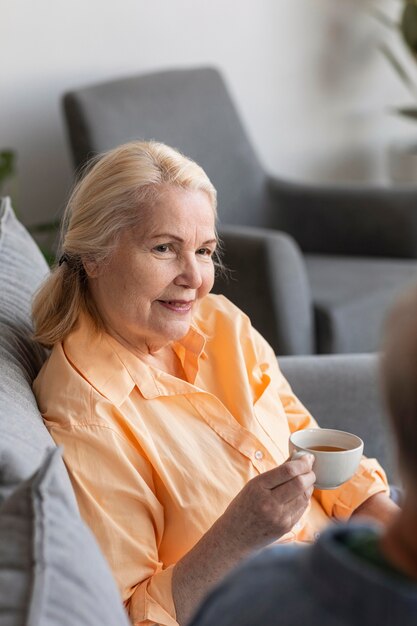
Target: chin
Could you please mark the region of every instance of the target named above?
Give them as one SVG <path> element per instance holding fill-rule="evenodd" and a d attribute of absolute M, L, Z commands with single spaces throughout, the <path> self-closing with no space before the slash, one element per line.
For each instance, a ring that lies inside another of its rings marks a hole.
<path fill-rule="evenodd" d="M 178 341 L 185 337 L 190 330 L 191 322 L 187 323 L 182 322 L 182 323 L 177 324 L 173 327 L 163 329 L 160 334 L 161 340 L 162 338 L 168 343 Z"/>

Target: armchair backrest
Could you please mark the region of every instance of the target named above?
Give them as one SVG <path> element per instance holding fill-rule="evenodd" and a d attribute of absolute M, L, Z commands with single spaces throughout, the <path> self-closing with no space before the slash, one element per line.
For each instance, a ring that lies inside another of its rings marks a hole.
<path fill-rule="evenodd" d="M 158 140 L 174 147 L 195 160 L 204 168 L 218 191 L 220 223 L 259 226 L 266 225 L 268 208 L 266 185 L 266 176 L 251 145 L 222 76 L 215 68 L 199 68 L 163 71 L 151 74 L 133 76 L 71 91 L 64 96 L 64 108 L 75 165 L 79 168 L 88 157 L 134 139 Z"/>
<path fill-rule="evenodd" d="M 279 364 L 297 397 L 302 401 L 316 419 L 322 428 L 333 428 L 354 433 L 362 438 L 365 444 L 364 455 L 377 458 L 386 472 L 389 481 L 398 485 L 401 483 L 396 460 L 395 442 L 383 399 L 379 371 L 379 363 L 380 355 L 376 353 L 360 354 L 299 356 L 280 357 Z"/>

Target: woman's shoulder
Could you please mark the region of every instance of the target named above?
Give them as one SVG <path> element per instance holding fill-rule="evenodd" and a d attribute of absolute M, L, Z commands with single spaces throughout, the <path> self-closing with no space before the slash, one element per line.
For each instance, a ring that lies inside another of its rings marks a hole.
<path fill-rule="evenodd" d="M 33 383 L 33 390 L 39 406 L 41 410 L 52 401 L 62 398 L 70 393 L 74 403 L 79 402 L 81 397 L 85 395 L 86 391 L 83 387 L 84 380 L 69 364 L 64 352 L 62 343 L 58 342 L 53 347 L 48 358 L 43 365 Z"/>

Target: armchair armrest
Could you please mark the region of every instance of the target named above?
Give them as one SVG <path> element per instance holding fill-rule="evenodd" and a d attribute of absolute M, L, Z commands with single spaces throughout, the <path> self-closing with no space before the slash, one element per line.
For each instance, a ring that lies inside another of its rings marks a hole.
<path fill-rule="evenodd" d="M 398 484 L 399 480 L 394 457 L 393 442 L 388 421 L 383 404 L 380 389 L 378 373 L 378 354 L 353 354 L 351 355 L 325 355 L 298 357 L 280 357 L 278 361 L 282 371 L 289 382 L 294 392 L 316 419 L 321 427 L 345 430 L 356 434 L 362 438 L 365 444 L 364 455 L 377 458 L 387 473 L 389 481 Z"/>
<path fill-rule="evenodd" d="M 287 235 L 272 230 L 240 226 L 221 226 L 220 237 L 223 243 L 225 265 L 230 271 L 229 276 L 218 275 L 213 292 L 223 294 L 243 310 L 251 319 L 254 326 L 269 342 L 277 354 L 310 354 L 314 352 L 314 342 L 313 311 L 308 281 L 301 253 L 292 238 Z"/>
<path fill-rule="evenodd" d="M 417 258 L 417 187 L 320 186 L 307 185 L 283 181 L 269 176 L 268 187 L 272 205 L 271 209 L 272 215 L 270 226 L 287 232 L 295 239 L 304 252 L 310 253 L 401 258 Z"/>

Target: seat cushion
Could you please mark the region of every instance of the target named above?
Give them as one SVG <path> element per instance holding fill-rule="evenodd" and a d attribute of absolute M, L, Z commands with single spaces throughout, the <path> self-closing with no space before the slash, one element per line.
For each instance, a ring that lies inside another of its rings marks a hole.
<path fill-rule="evenodd" d="M 129 622 L 111 572 L 91 532 L 81 520 L 72 500 L 60 487 L 60 450 L 56 448 L 48 453 L 40 469 L 29 479 L 23 482 L 0 506 L 0 619 L 2 626 L 58 626 L 73 626 L 77 625 L 94 626 L 128 626 Z"/>
<path fill-rule="evenodd" d="M 306 268 L 310 283 L 315 312 L 317 344 L 316 348 L 318 353 L 347 353 L 370 352 L 378 350 L 380 346 L 382 326 L 387 311 L 397 296 L 411 282 L 417 280 L 417 261 L 412 260 L 382 259 L 313 255 L 306 255 Z"/>
<path fill-rule="evenodd" d="M 32 340 L 31 301 L 34 293 L 48 272 L 48 267 L 34 240 L 14 215 L 9 198 L 3 198 L 0 203 L 0 500 L 5 497 L 15 485 L 30 475 L 38 468 L 46 449 L 55 444 L 44 426 L 31 389 L 31 384 L 46 356 L 46 351 Z M 62 464 L 62 479 L 70 491 L 69 480 Z"/>

